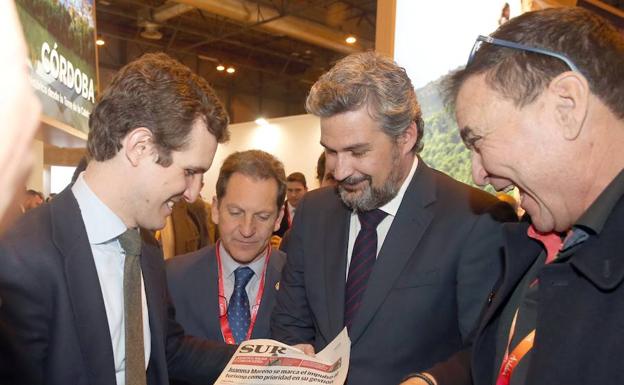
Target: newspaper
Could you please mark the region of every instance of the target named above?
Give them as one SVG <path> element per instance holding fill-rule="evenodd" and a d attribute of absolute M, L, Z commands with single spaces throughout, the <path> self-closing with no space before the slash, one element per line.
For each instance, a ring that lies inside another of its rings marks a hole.
<path fill-rule="evenodd" d="M 214 385 L 284 385 L 307 384 L 344 385 L 349 365 L 350 347 L 350 340 L 345 328 L 326 348 L 312 357 L 295 348 L 270 339 L 259 339 L 246 341 L 242 343 Z"/>

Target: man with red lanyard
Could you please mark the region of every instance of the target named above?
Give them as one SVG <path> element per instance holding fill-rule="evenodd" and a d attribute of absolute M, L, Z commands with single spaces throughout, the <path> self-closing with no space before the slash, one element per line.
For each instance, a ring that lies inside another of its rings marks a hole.
<path fill-rule="evenodd" d="M 624 342 L 624 170 L 624 35 L 597 15 L 581 8 L 560 8 L 528 13 L 510 20 L 490 36 L 478 38 L 466 67 L 452 76 L 450 89 L 462 138 L 473 154 L 473 179 L 481 185 L 489 184 L 498 190 L 514 185 L 520 189 L 521 205 L 531 217 L 532 224 L 506 224 L 505 269 L 497 287 L 491 295 L 472 346 L 424 373 L 414 373 L 402 385 L 438 384 L 531 385 L 624 384 L 621 351 Z"/>
<path fill-rule="evenodd" d="M 217 180 L 216 193 L 212 206 L 212 217 L 221 237 L 215 246 L 203 248 L 195 252 L 167 260 L 167 278 L 172 298 L 176 308 L 176 318 L 189 334 L 213 340 L 224 341 L 229 344 L 236 344 L 251 338 L 268 338 L 270 314 L 274 304 L 282 268 L 285 262 L 285 254 L 271 247 L 269 241 L 273 231 L 278 227 L 282 216 L 281 204 L 284 200 L 286 188 L 284 167 L 281 162 L 266 152 L 255 150 L 233 153 L 223 163 Z"/>

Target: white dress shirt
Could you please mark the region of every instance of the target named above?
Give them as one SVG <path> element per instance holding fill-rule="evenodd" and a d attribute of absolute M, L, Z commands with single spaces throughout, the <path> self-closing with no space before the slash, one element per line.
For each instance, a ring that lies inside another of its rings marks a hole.
<path fill-rule="evenodd" d="M 124 261 L 125 254 L 119 242 L 117 237 L 126 231 L 127 227 L 117 215 L 101 201 L 89 187 L 81 174 L 71 189 L 79 205 L 94 259 L 105 307 L 113 351 L 117 385 L 125 385 L 125 340 L 123 283 Z M 146 369 L 151 351 L 151 343 L 148 312 L 143 279 L 141 279 L 143 326 Z"/>
<path fill-rule="evenodd" d="M 290 202 L 286 201 L 286 202 L 288 206 L 289 224 L 292 225 L 294 218 L 296 210 L 296 207 L 290 204 Z"/>
<path fill-rule="evenodd" d="M 234 272 L 238 267 L 245 266 L 251 268 L 254 274 L 249 281 L 246 287 L 246 292 L 249 300 L 250 312 L 252 312 L 257 299 L 259 288 L 260 280 L 262 276 L 266 259 L 266 249 L 263 253 L 261 257 L 246 265 L 240 264 L 231 257 L 224 247 L 222 242 L 219 242 L 219 250 L 221 258 L 221 262 L 223 271 L 223 281 L 224 295 L 229 306 L 230 299 L 233 293 L 235 281 L 235 276 Z"/>
<path fill-rule="evenodd" d="M 391 201 L 378 208 L 388 214 L 379 224 L 377 227 L 377 238 L 378 236 L 376 256 L 378 256 L 380 251 L 402 201 L 404 195 L 415 173 L 418 163 L 418 157 L 414 157 L 414 160 L 410 172 L 407 177 L 403 182 L 396 196 Z M 356 238 L 361 228 L 361 225 L 356 211 L 355 210 L 351 212 L 350 220 L 349 237 L 347 261 L 346 273 L 346 277 L 348 277 L 348 273 Z"/>

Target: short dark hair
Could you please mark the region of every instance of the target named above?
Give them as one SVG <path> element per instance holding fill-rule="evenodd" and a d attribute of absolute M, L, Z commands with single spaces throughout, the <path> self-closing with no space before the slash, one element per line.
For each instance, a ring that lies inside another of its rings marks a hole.
<path fill-rule="evenodd" d="M 43 193 L 40 192 L 36 190 L 32 189 L 28 189 L 27 191 L 26 189 L 26 195 L 32 196 L 32 197 L 36 196 L 43 200 L 45 199 Z"/>
<path fill-rule="evenodd" d="M 326 155 L 324 151 L 323 151 L 319 157 L 317 163 L 317 169 L 316 167 L 317 177 L 319 183 L 322 183 L 325 174 L 326 164 Z"/>
<path fill-rule="evenodd" d="M 371 51 L 367 52 L 352 54 L 342 59 L 331 69 L 320 77 L 312 87 L 306 101 L 306 108 L 309 113 L 321 117 L 329 117 L 345 112 L 357 110 L 365 106 L 371 118 L 380 124 L 383 131 L 389 136 L 395 139 L 402 135 L 413 121 L 415 122 L 418 134 L 417 141 L 412 150 L 418 152 L 422 150 L 422 141 L 424 130 L 424 124 L 420 107 L 411 81 L 404 68 L 398 66 L 393 60 Z"/>
<path fill-rule="evenodd" d="M 497 38 L 554 51 L 564 54 L 574 62 L 588 82 L 591 90 L 620 119 L 624 118 L 624 37 L 617 29 L 599 16 L 588 10 L 577 7 L 557 8 L 525 13 L 500 26 L 491 36 Z M 451 75 L 446 84 L 447 101 L 454 104 L 460 88 L 467 79 L 474 75 L 486 74 L 486 81 L 491 88 L 513 101 L 516 106 L 521 107 L 529 104 L 535 100 L 555 77 L 570 69 L 562 60 L 545 55 L 483 43 L 475 55 L 473 61 L 464 68 Z"/>
<path fill-rule="evenodd" d="M 88 157 L 97 161 L 104 161 L 113 157 L 121 148 L 121 141 L 131 131 L 139 127 L 146 127 L 152 132 L 158 153 L 158 163 L 166 167 L 171 164 L 171 151 L 179 151 L 187 146 L 191 129 L 198 120 L 205 123 L 209 132 L 215 136 L 217 142 L 225 142 L 228 138 L 227 126 L 229 121 L 227 113 L 207 81 L 176 60 L 163 53 L 154 53 L 145 55 L 123 67 L 114 77 L 96 105 L 89 119 L 89 132 L 87 144 Z"/>
<path fill-rule="evenodd" d="M 216 185 L 216 191 L 217 199 L 221 199 L 226 193 L 227 186 L 230 178 L 234 173 L 240 173 L 251 178 L 263 180 L 272 179 L 277 183 L 278 191 L 276 199 L 276 205 L 278 210 L 282 208 L 286 193 L 286 179 L 283 164 L 277 158 L 270 154 L 260 150 L 248 150 L 241 152 L 236 152 L 228 156 L 225 160 L 220 169 Z"/>
<path fill-rule="evenodd" d="M 305 176 L 303 173 L 299 172 L 294 172 L 290 174 L 289 174 L 287 178 L 286 179 L 287 182 L 298 182 L 302 184 L 305 189 L 307 189 L 307 185 Z"/>

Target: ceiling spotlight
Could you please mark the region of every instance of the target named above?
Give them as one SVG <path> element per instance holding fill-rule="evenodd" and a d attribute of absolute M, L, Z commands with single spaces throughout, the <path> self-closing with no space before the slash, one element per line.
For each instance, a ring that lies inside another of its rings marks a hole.
<path fill-rule="evenodd" d="M 228 74 L 232 74 L 236 71 L 234 67 L 228 67 L 226 71 Z"/>
<path fill-rule="evenodd" d="M 350 44 L 354 44 L 357 40 L 355 36 L 349 35 L 351 36 L 346 37 L 345 42 L 346 40 L 346 43 Z"/>
<path fill-rule="evenodd" d="M 142 21 L 138 24 L 144 28 L 140 33 L 140 36 L 146 39 L 154 40 L 158 40 L 162 39 L 163 35 L 159 30 L 160 25 L 150 21 Z"/>
<path fill-rule="evenodd" d="M 264 118 L 260 117 L 255 120 L 255 123 L 260 126 L 268 126 L 269 124 L 267 120 Z"/>
<path fill-rule="evenodd" d="M 221 71 L 220 72 L 225 70 L 225 67 L 223 65 L 219 65 L 216 67 L 217 71 Z"/>
<path fill-rule="evenodd" d="M 100 37 L 96 39 L 96 45 L 101 46 L 105 45 L 105 41 Z"/>

